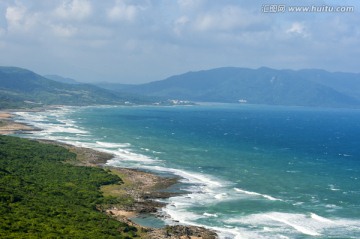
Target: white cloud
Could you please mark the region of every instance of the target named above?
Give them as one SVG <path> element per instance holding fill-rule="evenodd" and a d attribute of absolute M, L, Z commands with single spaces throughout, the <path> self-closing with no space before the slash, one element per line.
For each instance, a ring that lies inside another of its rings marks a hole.
<path fill-rule="evenodd" d="M 92 13 L 92 6 L 90 2 L 86 0 L 65 0 L 67 1 L 62 1 L 62 4 L 58 6 L 55 10 L 55 15 L 63 19 L 74 20 L 83 20 L 90 16 Z"/>
<path fill-rule="evenodd" d="M 56 36 L 63 37 L 71 37 L 75 35 L 77 33 L 78 29 L 75 27 L 70 25 L 66 26 L 62 25 L 52 25 L 51 27 L 53 32 Z"/>
<path fill-rule="evenodd" d="M 23 21 L 25 13 L 26 13 L 26 9 L 24 6 L 20 5 L 21 6 L 12 6 L 7 8 L 6 10 L 6 14 L 5 16 L 9 25 L 19 25 Z"/>
<path fill-rule="evenodd" d="M 23 30 L 27 31 L 35 25 L 36 25 L 37 19 L 37 15 L 35 14 L 29 14 L 26 7 L 23 5 L 19 3 L 15 4 L 17 5 L 10 6 L 6 8 L 5 18 L 7 23 L 8 30 L 11 31 L 19 31 Z"/>
<path fill-rule="evenodd" d="M 177 2 L 180 7 L 181 8 L 186 10 L 190 10 L 198 8 L 204 3 L 204 0 L 177 0 Z"/>
<path fill-rule="evenodd" d="M 183 16 L 179 17 L 179 18 L 175 20 L 173 29 L 174 33 L 178 36 L 181 36 L 182 35 L 182 31 L 190 21 L 190 19 L 186 16 Z"/>
<path fill-rule="evenodd" d="M 240 29 L 244 29 L 258 24 L 262 23 L 263 19 L 262 16 L 255 13 L 251 13 L 239 7 L 235 6 L 224 6 L 221 10 L 217 11 L 208 12 L 199 16 L 196 20 L 194 28 L 201 31 L 235 31 Z"/>
<path fill-rule="evenodd" d="M 303 37 L 304 38 L 308 37 L 309 35 L 309 34 L 304 23 L 298 22 L 294 22 L 286 31 L 286 33 Z"/>
<path fill-rule="evenodd" d="M 144 10 L 144 7 L 136 5 L 128 4 L 124 1 L 120 0 L 117 0 L 115 5 L 111 8 L 108 10 L 107 15 L 110 20 L 115 21 L 122 21 L 131 22 L 135 21 L 140 12 L 140 11 Z"/>

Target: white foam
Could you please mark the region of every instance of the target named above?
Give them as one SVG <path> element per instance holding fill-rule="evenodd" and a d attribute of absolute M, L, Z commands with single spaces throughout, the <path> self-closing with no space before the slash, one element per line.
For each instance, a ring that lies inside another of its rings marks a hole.
<path fill-rule="evenodd" d="M 236 188 L 234 188 L 235 191 L 241 193 L 245 193 L 243 194 L 258 196 L 263 197 L 270 200 L 275 201 L 284 201 L 282 200 L 265 194 L 261 194 L 256 192 L 247 191 L 242 189 Z"/>
<path fill-rule="evenodd" d="M 97 143 L 100 147 L 109 148 L 122 148 L 129 147 L 132 145 L 129 143 L 121 143 L 123 144 L 117 143 L 113 143 L 98 141 L 96 141 L 96 145 Z"/>
<path fill-rule="evenodd" d="M 322 217 L 314 213 L 309 214 L 312 216 L 310 217 L 320 222 L 329 223 L 336 223 L 331 220 L 324 217 Z"/>
<path fill-rule="evenodd" d="M 333 191 L 340 191 L 340 189 L 335 187 L 335 186 L 336 185 L 330 184 L 328 185 L 330 190 Z"/>
<path fill-rule="evenodd" d="M 341 209 L 342 207 L 339 206 L 334 204 L 326 204 L 325 206 L 326 208 L 335 209 L 333 210 L 337 209 Z"/>
<path fill-rule="evenodd" d="M 201 218 L 202 218 L 206 217 L 204 215 L 200 215 L 186 210 L 187 206 L 191 205 L 191 203 L 181 203 L 177 202 L 175 203 L 171 203 L 175 206 L 170 206 L 168 205 L 164 208 L 161 209 L 162 213 L 171 217 L 167 220 L 167 224 L 175 224 L 174 222 L 180 223 L 182 224 L 201 225 L 194 222 Z"/>
<path fill-rule="evenodd" d="M 227 225 L 231 225 L 235 227 L 246 226 L 250 226 L 254 228 L 266 228 L 266 233 L 269 237 L 267 238 L 278 238 L 278 236 L 283 234 L 288 235 L 293 235 L 296 233 L 312 236 L 319 236 L 324 235 L 334 237 L 347 237 L 344 235 L 355 235 L 360 233 L 360 221 L 347 219 L 335 218 L 329 219 L 318 215 L 314 213 L 294 213 L 272 212 L 264 213 L 252 214 L 245 216 L 240 216 L 224 220 Z M 262 231 L 257 230 L 260 235 Z M 254 238 L 261 238 L 260 236 Z"/>
<path fill-rule="evenodd" d="M 260 239 L 271 239 L 278 238 L 285 239 L 289 238 L 281 234 L 283 232 L 277 232 L 275 235 L 271 229 L 267 228 L 264 230 L 253 230 L 252 228 L 242 227 L 235 227 L 227 225 L 224 225 L 224 227 L 207 227 L 207 228 L 216 232 L 217 232 L 220 239 L 255 239 L 253 238 Z"/>
<path fill-rule="evenodd" d="M 112 154 L 115 158 L 108 164 L 114 163 L 115 164 L 120 163 L 117 161 L 129 161 L 149 163 L 159 162 L 159 160 L 140 154 L 130 151 L 131 144 L 127 143 L 122 143 L 106 142 L 98 140 L 94 143 L 90 142 L 86 142 L 87 139 L 92 137 L 91 133 L 75 125 L 75 121 L 67 118 L 67 115 L 74 110 L 71 108 L 63 108 L 59 110 L 40 112 L 19 112 L 18 115 L 22 118 L 21 120 L 43 130 L 41 131 L 34 132 L 33 138 L 41 138 L 58 141 L 74 145 L 80 147 L 89 148 Z"/>
<path fill-rule="evenodd" d="M 20 112 L 14 113 L 21 118 L 16 119 L 18 122 L 25 123 L 38 128 L 42 129 L 42 132 L 37 132 L 37 134 L 43 136 L 50 135 L 58 133 L 79 134 L 85 134 L 89 133 L 89 132 L 76 126 L 75 121 L 66 118 L 66 115 L 73 111 L 68 108 L 64 107 L 57 110 L 52 110 L 41 112 Z"/>
<path fill-rule="evenodd" d="M 48 125 L 44 131 L 48 133 L 63 133 L 80 134 L 88 134 L 89 132 L 78 128 L 62 126 L 54 125 Z"/>
<path fill-rule="evenodd" d="M 14 115 L 16 115 L 22 118 L 23 119 L 19 119 L 24 121 L 26 121 L 24 120 L 31 122 L 41 122 L 46 121 L 46 116 L 38 114 L 36 114 L 28 112 L 15 112 Z"/>
<path fill-rule="evenodd" d="M 185 179 L 184 183 L 189 183 L 207 186 L 213 188 L 222 187 L 229 184 L 229 182 L 222 181 L 218 179 L 214 179 L 207 175 L 193 172 L 179 169 L 162 167 L 163 166 L 155 166 L 147 167 L 149 166 L 144 166 L 145 169 L 148 169 L 163 172 L 169 172 L 181 177 Z"/>
<path fill-rule="evenodd" d="M 202 214 L 207 217 L 213 217 L 217 218 L 219 216 L 217 214 L 207 213 L 206 212 Z"/>
<path fill-rule="evenodd" d="M 213 197 L 219 200 L 223 199 L 228 197 L 228 194 L 226 193 L 221 193 L 217 194 Z"/>
<path fill-rule="evenodd" d="M 269 234 L 269 238 L 273 238 L 273 235 L 289 234 L 293 234 L 295 232 L 307 235 L 316 236 L 321 235 L 316 229 L 312 227 L 312 223 L 308 224 L 306 216 L 301 214 L 282 213 L 276 212 L 269 212 L 271 213 L 253 214 L 242 217 L 234 218 L 226 220 L 226 222 L 235 225 L 251 225 L 254 227 L 263 228 L 263 231 Z M 261 234 L 261 231 L 258 232 Z"/>
<path fill-rule="evenodd" d="M 154 159 L 145 155 L 134 153 L 128 150 L 123 150 L 119 149 L 115 151 L 111 150 L 99 149 L 101 151 L 113 154 L 114 156 L 115 154 L 115 158 L 109 161 L 108 162 L 109 165 L 118 163 L 114 161 L 133 161 L 147 163 L 152 163 L 159 162 L 159 160 Z"/>
<path fill-rule="evenodd" d="M 292 227 L 298 231 L 304 234 L 313 236 L 317 236 L 321 235 L 321 234 L 317 232 L 310 228 L 305 227 L 301 225 L 296 224 L 278 215 L 276 217 L 269 215 L 265 215 L 269 218 L 275 221 L 277 221 L 283 223 Z"/>

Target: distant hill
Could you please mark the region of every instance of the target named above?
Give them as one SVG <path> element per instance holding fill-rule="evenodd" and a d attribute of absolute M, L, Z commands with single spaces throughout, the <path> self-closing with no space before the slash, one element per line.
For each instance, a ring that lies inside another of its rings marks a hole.
<path fill-rule="evenodd" d="M 93 84 L 101 88 L 113 91 L 122 92 L 128 88 L 131 87 L 135 86 L 134 85 L 128 84 L 115 83 L 103 82 L 98 82 Z"/>
<path fill-rule="evenodd" d="M 164 80 L 149 83 L 130 87 L 123 89 L 128 92 L 150 96 L 154 96 L 184 100 L 212 102 L 229 102 L 234 103 L 239 102 L 255 104 L 282 105 L 305 106 L 344 107 L 360 107 L 360 74 L 346 73 L 332 73 L 321 70 L 302 70 L 298 71 L 290 70 L 278 70 L 267 68 L 252 69 L 244 68 L 227 67 L 195 72 L 190 72 L 183 74 L 170 77 Z"/>
<path fill-rule="evenodd" d="M 76 80 L 69 78 L 64 77 L 57 75 L 44 75 L 45 78 L 59 82 L 69 84 L 81 84 L 81 83 L 76 81 Z"/>
<path fill-rule="evenodd" d="M 72 79 L 54 75 L 41 76 L 29 70 L 15 67 L 0 67 L 0 108 L 13 108 L 55 104 L 70 105 L 121 104 L 135 103 L 140 104 L 186 104 L 190 101 L 240 103 L 299 106 L 343 107 L 354 108 L 360 108 L 360 74 L 339 72 L 333 73 L 321 70 L 310 69 L 297 71 L 291 70 L 277 70 L 263 67 L 258 69 L 227 67 L 195 72 L 189 72 L 184 74 L 173 76 L 163 80 L 140 85 L 131 85 L 112 83 L 97 83 L 97 86 L 88 84 L 82 84 Z M 172 99 L 177 101 L 166 101 Z"/>
<path fill-rule="evenodd" d="M 55 81 L 46 78 L 28 70 L 16 67 L 0 67 L 0 108 L 8 108 L 29 107 L 33 106 L 57 104 L 68 105 L 83 105 L 106 104 L 123 104 L 126 102 L 130 101 L 134 103 L 140 103 L 149 102 L 147 98 L 143 98 L 124 93 L 124 95 L 106 90 L 89 84 L 68 84 Z"/>

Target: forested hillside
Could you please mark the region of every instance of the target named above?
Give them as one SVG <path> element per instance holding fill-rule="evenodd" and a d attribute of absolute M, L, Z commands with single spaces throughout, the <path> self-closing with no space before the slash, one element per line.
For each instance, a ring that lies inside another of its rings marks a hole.
<path fill-rule="evenodd" d="M 33 141 L 7 136 L 0 136 L 0 238 L 122 238 L 131 238 L 136 235 L 136 228 L 127 225 L 110 218 L 95 208 L 99 205 L 114 199 L 103 197 L 99 189 L 101 185 L 121 183 L 121 178 L 106 172 L 100 168 L 74 166 L 64 162 L 68 160 L 74 160 L 76 156 L 63 147 L 53 145 L 43 144 Z"/>
<path fill-rule="evenodd" d="M 69 84 L 55 81 L 46 78 L 26 69 L 15 67 L 0 67 L 0 108 L 8 108 L 31 107 L 50 105 L 93 105 L 106 104 L 117 105 L 125 104 L 125 102 L 140 103 L 148 103 L 152 101 L 148 98 L 129 94 L 123 94 L 103 89 L 93 85 L 87 84 Z"/>

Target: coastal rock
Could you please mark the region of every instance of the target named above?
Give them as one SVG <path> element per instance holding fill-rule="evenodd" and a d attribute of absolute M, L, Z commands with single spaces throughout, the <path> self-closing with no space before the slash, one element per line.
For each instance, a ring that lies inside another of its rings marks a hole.
<path fill-rule="evenodd" d="M 214 239 L 218 238 L 216 233 L 202 227 L 188 226 L 181 225 L 177 225 L 175 226 L 168 226 L 163 229 L 159 229 L 153 230 L 154 231 L 148 233 L 148 238 L 151 239 Z"/>

